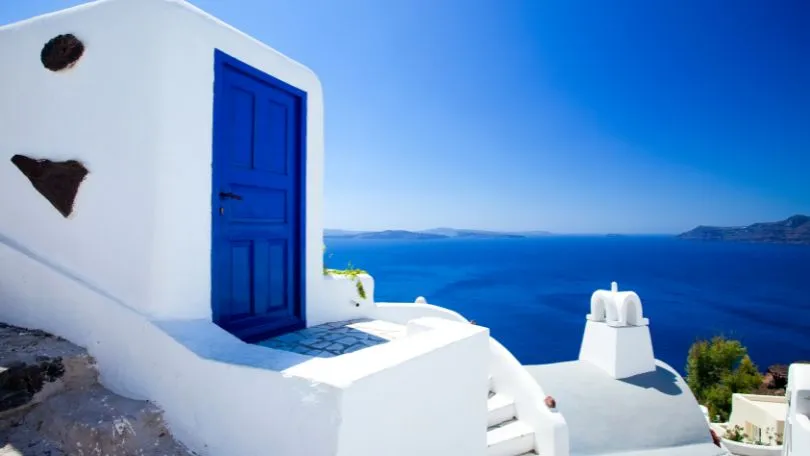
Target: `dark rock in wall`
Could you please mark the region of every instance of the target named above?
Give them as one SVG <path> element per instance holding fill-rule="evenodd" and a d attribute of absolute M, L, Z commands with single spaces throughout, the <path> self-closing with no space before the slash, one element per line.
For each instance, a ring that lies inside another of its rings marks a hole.
<path fill-rule="evenodd" d="M 41 51 L 40 58 L 44 67 L 52 71 L 59 71 L 73 66 L 80 59 L 84 52 L 85 48 L 83 43 L 72 34 L 63 34 L 53 38 L 46 43 Z"/>
<path fill-rule="evenodd" d="M 46 159 L 38 160 L 22 155 L 15 155 L 10 159 L 31 182 L 36 190 L 46 198 L 64 217 L 68 217 L 73 210 L 74 203 L 80 184 L 89 172 L 80 162 L 73 160 L 58 162 L 54 162 Z"/>

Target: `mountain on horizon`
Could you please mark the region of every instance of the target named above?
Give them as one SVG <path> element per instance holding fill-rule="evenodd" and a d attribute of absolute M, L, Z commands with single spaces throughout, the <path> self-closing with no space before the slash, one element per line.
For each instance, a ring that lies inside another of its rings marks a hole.
<path fill-rule="evenodd" d="M 682 239 L 716 241 L 726 241 L 791 244 L 810 244 L 810 216 L 804 215 L 794 215 L 784 220 L 775 222 L 761 222 L 746 226 L 738 227 L 699 226 L 676 237 Z"/>

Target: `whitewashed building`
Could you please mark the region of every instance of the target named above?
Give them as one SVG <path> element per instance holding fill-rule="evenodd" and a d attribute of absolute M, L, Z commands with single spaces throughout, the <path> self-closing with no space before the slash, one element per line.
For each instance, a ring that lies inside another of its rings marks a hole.
<path fill-rule="evenodd" d="M 719 454 L 696 402 L 677 372 L 654 359 L 649 329 L 637 296 L 614 289 L 595 292 L 579 361 L 526 369 L 483 327 L 471 324 L 457 313 L 425 303 L 376 303 L 372 277 L 361 275 L 362 293 L 351 276 L 324 275 L 322 254 L 323 98 L 319 78 L 310 70 L 181 0 L 104 0 L 0 27 L 0 57 L 5 64 L 0 76 L 0 148 L 5 164 L 0 166 L 0 278 L 0 322 L 49 331 L 86 348 L 97 360 L 103 384 L 123 396 L 151 400 L 161 407 L 176 438 L 203 455 L 421 456 L 638 454 L 708 456 Z M 668 433 L 657 434 L 644 426 L 668 415 Z"/>
<path fill-rule="evenodd" d="M 732 427 L 737 426 L 741 427 L 746 435 L 753 441 L 776 445 L 777 435 L 784 436 L 784 422 L 787 416 L 787 402 L 784 396 L 775 396 L 734 393 L 732 397 L 732 409 L 729 419 L 728 426 Z"/>

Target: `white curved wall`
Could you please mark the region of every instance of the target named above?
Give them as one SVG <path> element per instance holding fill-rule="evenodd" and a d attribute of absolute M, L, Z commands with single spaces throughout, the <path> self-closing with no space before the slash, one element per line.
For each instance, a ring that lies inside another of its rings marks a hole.
<path fill-rule="evenodd" d="M 514 399 L 518 418 L 535 430 L 535 448 L 542 454 L 553 456 L 567 456 L 569 452 L 569 437 L 567 423 L 562 415 L 547 408 L 543 402 L 546 396 L 542 388 L 511 353 L 496 340 L 490 336 L 489 341 L 489 372 L 496 390 Z M 415 303 L 377 303 L 369 311 L 368 316 L 385 320 L 404 324 L 414 319 L 422 317 L 431 317 L 464 323 L 470 323 L 461 314 L 445 308 L 421 302 Z"/>
<path fill-rule="evenodd" d="M 778 456 L 782 454 L 783 448 L 782 446 L 774 446 L 756 445 L 733 441 L 726 439 L 722 439 L 722 442 L 725 447 L 736 456 Z"/>

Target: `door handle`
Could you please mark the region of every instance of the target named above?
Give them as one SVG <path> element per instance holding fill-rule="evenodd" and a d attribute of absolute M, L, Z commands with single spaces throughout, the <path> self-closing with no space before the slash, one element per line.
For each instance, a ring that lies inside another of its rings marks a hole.
<path fill-rule="evenodd" d="M 220 192 L 219 195 L 220 199 L 229 199 L 242 200 L 243 198 L 239 195 L 229 192 Z"/>

